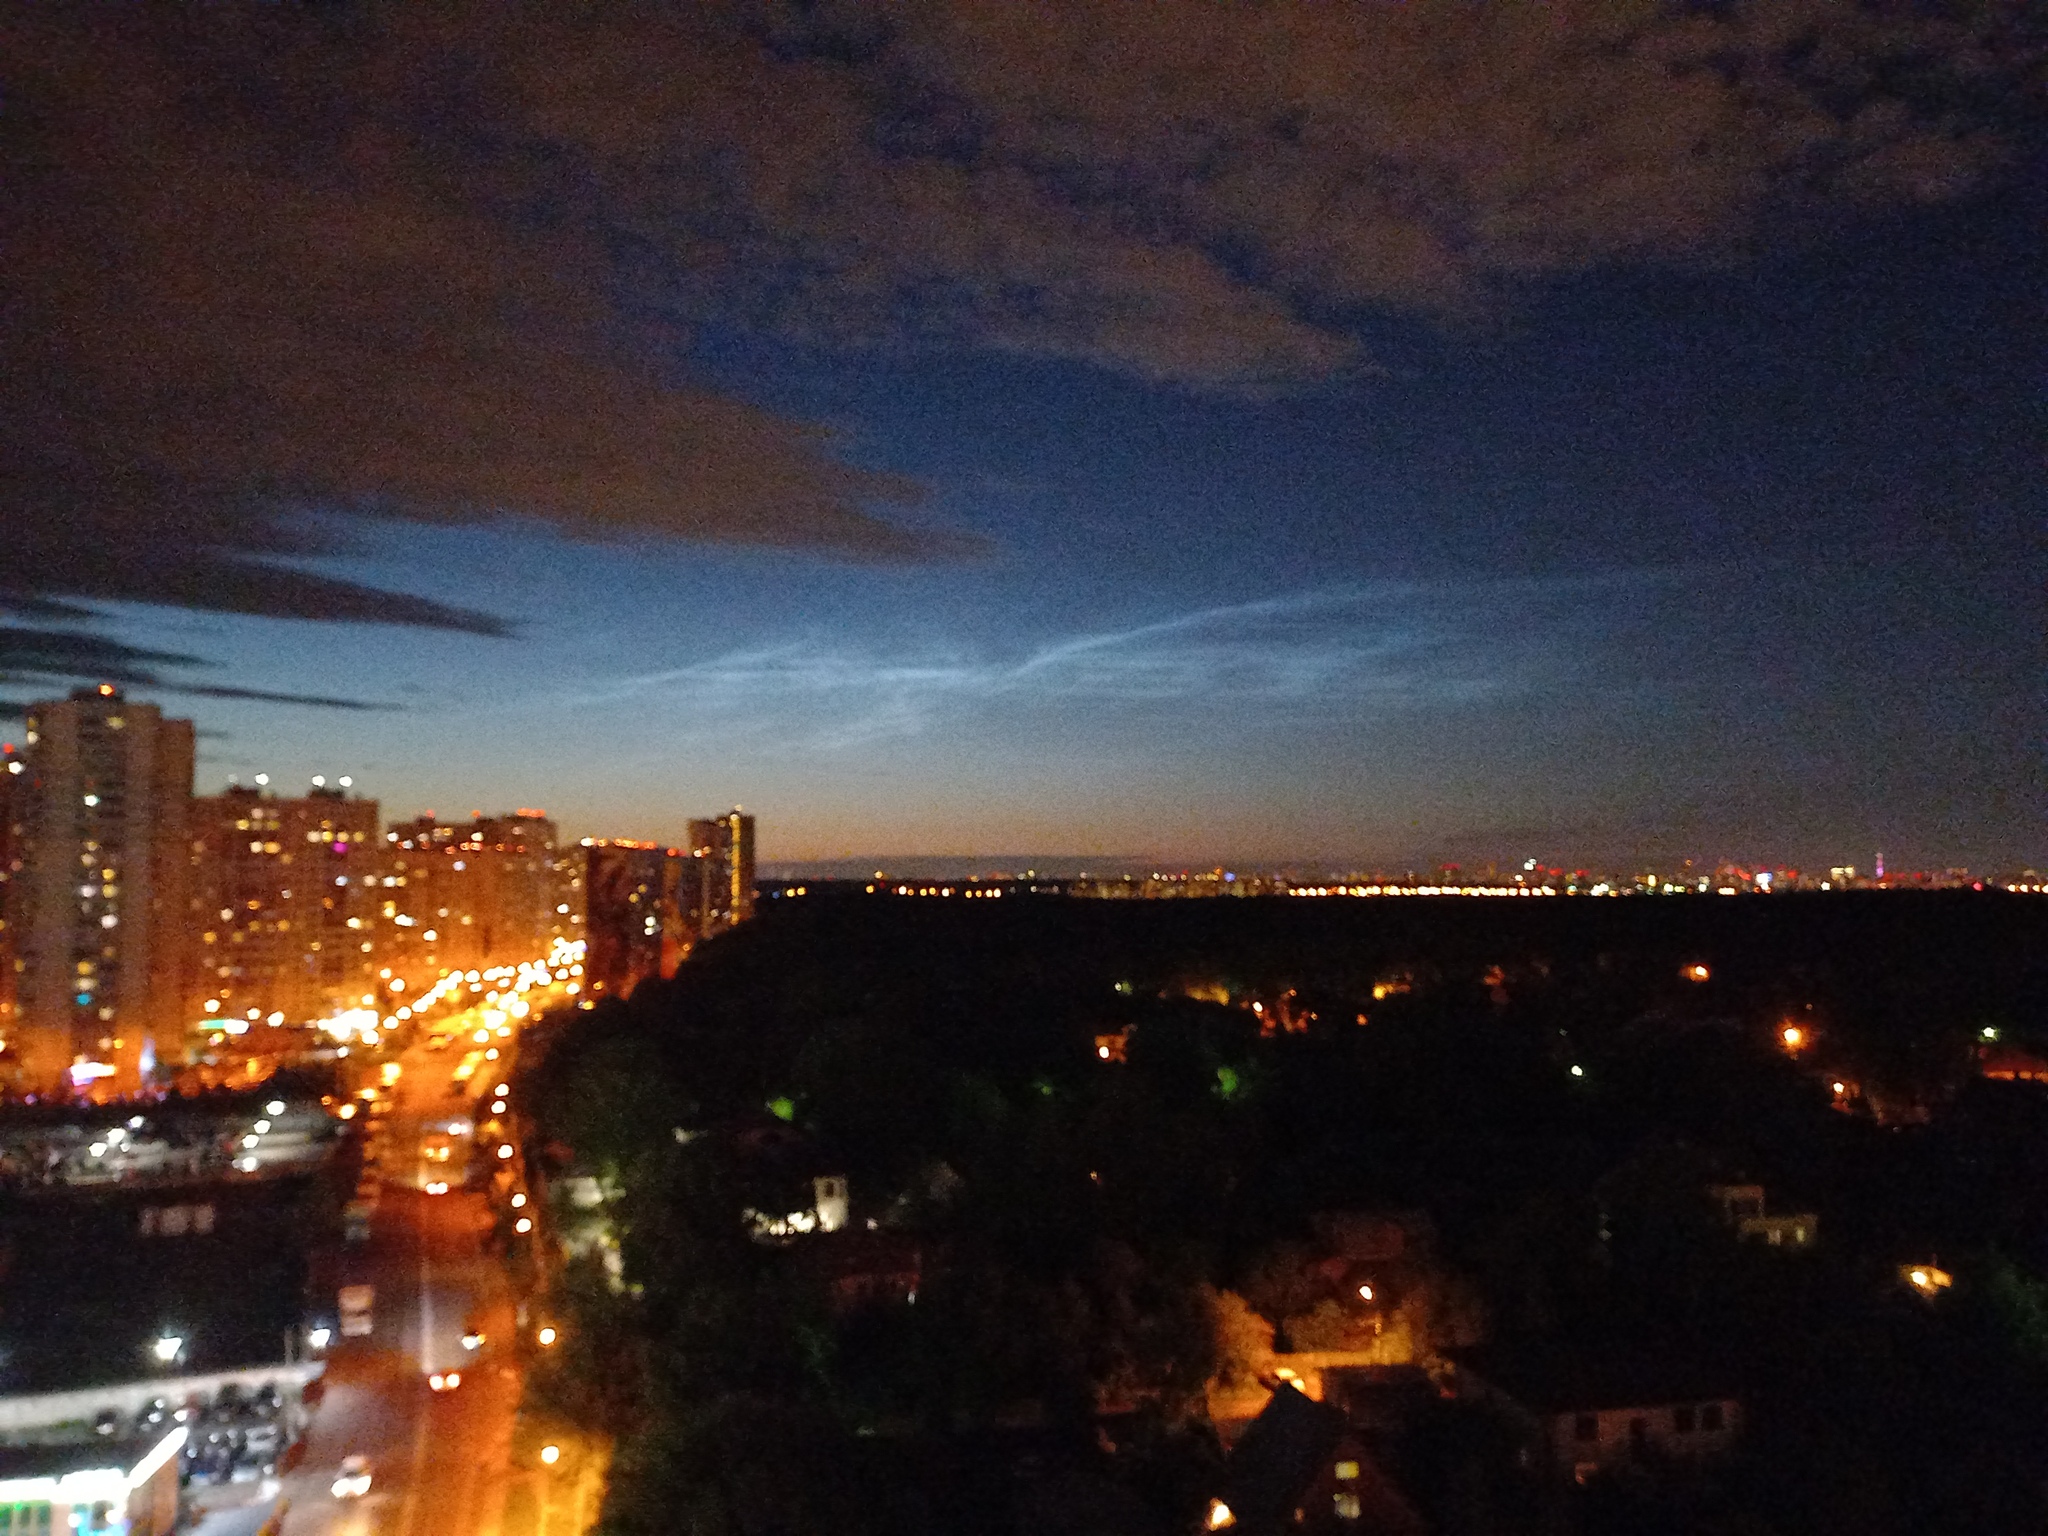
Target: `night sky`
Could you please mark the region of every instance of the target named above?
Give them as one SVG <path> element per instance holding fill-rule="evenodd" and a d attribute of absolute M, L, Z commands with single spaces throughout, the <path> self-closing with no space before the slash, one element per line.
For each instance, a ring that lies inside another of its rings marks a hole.
<path fill-rule="evenodd" d="M 2027 5 L 1415 5 L 631 5 L 588 16 L 372 5 L 16 8 L 0 26 L 9 292 L 0 309 L 0 696 L 19 702 L 111 674 L 202 725 L 201 782 L 348 772 L 393 815 L 545 806 L 573 833 L 674 837 L 687 817 L 739 801 L 760 815 L 764 860 L 983 854 L 1166 863 L 1719 860 L 2002 868 L 2044 862 L 2048 212 L 2041 13 Z"/>

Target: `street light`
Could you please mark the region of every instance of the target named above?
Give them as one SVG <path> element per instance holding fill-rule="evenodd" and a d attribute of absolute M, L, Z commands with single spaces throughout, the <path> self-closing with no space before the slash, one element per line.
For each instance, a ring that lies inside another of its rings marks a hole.
<path fill-rule="evenodd" d="M 558 1445 L 550 1443 L 542 1447 L 540 1451 L 540 1458 L 543 1463 L 552 1466 L 560 1460 L 561 1451 Z"/>
<path fill-rule="evenodd" d="M 159 1363 L 168 1365 L 176 1362 L 184 1347 L 185 1341 L 183 1337 L 175 1334 L 165 1333 L 154 1340 L 151 1346 L 154 1357 Z"/>
<path fill-rule="evenodd" d="M 558 1336 L 557 1330 L 552 1326 L 544 1326 L 536 1333 L 536 1340 L 543 1347 L 551 1347 L 556 1343 Z"/>

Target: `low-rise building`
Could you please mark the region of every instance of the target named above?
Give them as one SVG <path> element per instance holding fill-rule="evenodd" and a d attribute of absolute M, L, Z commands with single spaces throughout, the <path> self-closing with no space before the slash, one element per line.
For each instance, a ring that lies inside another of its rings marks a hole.
<path fill-rule="evenodd" d="M 1741 1240 L 1760 1242 L 1770 1247 L 1803 1248 L 1811 1246 L 1817 1240 L 1818 1218 L 1813 1212 L 1774 1213 L 1767 1210 L 1764 1186 L 1756 1184 L 1723 1184 L 1709 1187 L 1709 1197 L 1718 1208 L 1724 1221 Z"/>
<path fill-rule="evenodd" d="M 173 1425 L 166 1433 L 120 1441 L 78 1440 L 49 1443 L 0 1445 L 0 1530 L 11 1536 L 169 1536 L 179 1518 L 180 1454 L 189 1435 L 185 1425 Z"/>
<path fill-rule="evenodd" d="M 1251 1536 L 1278 1536 L 1282 1532 L 1327 1533 L 1371 1533 L 1375 1536 L 1422 1536 L 1426 1524 L 1402 1490 L 1375 1460 L 1365 1442 L 1337 1407 L 1314 1401 L 1290 1385 L 1282 1385 L 1246 1428 L 1230 1452 L 1221 1489 L 1208 1506 L 1207 1529 Z"/>
<path fill-rule="evenodd" d="M 1661 1356 L 1651 1351 L 1598 1345 L 1590 1347 L 1488 1348 L 1459 1352 L 1454 1379 L 1458 1396 L 1498 1407 L 1526 1433 L 1532 1451 L 1550 1466 L 1581 1481 L 1625 1467 L 1650 1469 L 1707 1462 L 1732 1449 L 1743 1429 L 1742 1405 L 1726 1367 L 1710 1362 Z"/>

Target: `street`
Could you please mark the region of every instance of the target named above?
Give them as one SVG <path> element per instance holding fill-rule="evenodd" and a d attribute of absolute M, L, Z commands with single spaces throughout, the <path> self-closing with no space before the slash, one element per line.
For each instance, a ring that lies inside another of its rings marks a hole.
<path fill-rule="evenodd" d="M 322 1401 L 312 1417 L 303 1458 L 292 1471 L 239 1507 L 211 1509 L 197 1528 L 205 1536 L 252 1536 L 282 1506 L 281 1536 L 497 1536 L 504 1530 L 508 1490 L 527 1489 L 534 1472 L 513 1467 L 513 1430 L 521 1390 L 512 1303 L 499 1265 L 480 1245 L 492 1223 L 485 1196 L 457 1188 L 436 1196 L 412 1187 L 423 1118 L 449 1114 L 450 1055 L 418 1049 L 406 1054 L 391 1113 L 381 1118 L 383 1189 L 368 1241 L 349 1249 L 341 1283 L 375 1287 L 370 1335 L 340 1340 L 331 1357 Z M 345 1456 L 366 1455 L 375 1479 L 367 1497 L 337 1500 L 330 1488 Z M 460 1337 L 470 1320 L 482 1326 L 487 1342 L 474 1353 L 463 1350 Z M 514 1500 L 513 1527 L 531 1531 L 532 1493 Z M 431 1392 L 427 1375 L 459 1369 L 459 1389 Z M 564 1519 L 550 1523 L 557 1536 L 582 1528 Z"/>

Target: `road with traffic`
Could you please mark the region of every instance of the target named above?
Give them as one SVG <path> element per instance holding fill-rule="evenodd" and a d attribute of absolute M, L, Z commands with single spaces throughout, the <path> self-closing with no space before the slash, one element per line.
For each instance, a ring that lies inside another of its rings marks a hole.
<path fill-rule="evenodd" d="M 251 1536 L 281 1508 L 280 1536 L 531 1536 L 530 1496 L 514 1500 L 512 1531 L 506 1531 L 507 1494 L 532 1483 L 533 1469 L 514 1466 L 514 1429 L 521 1388 L 513 1303 L 500 1265 L 484 1246 L 494 1223 L 485 1195 L 457 1187 L 436 1195 L 420 1191 L 418 1150 L 424 1129 L 467 1108 L 449 1089 L 460 1051 L 438 1052 L 421 1045 L 405 1054 L 388 1110 L 367 1125 L 383 1183 L 367 1241 L 348 1248 L 341 1284 L 373 1287 L 369 1334 L 337 1339 L 299 1464 L 250 1503 L 211 1514 L 200 1536 Z M 337 1498 L 331 1489 L 345 1457 L 367 1456 L 372 1473 L 371 1491 L 361 1498 Z M 460 1373 L 459 1387 L 431 1390 L 430 1375 Z M 474 1324 L 485 1335 L 481 1347 L 466 1350 L 461 1335 Z M 502 1056 L 489 1067 L 510 1066 L 510 1042 L 500 1041 Z M 569 1536 L 565 1521 L 553 1536 Z"/>

